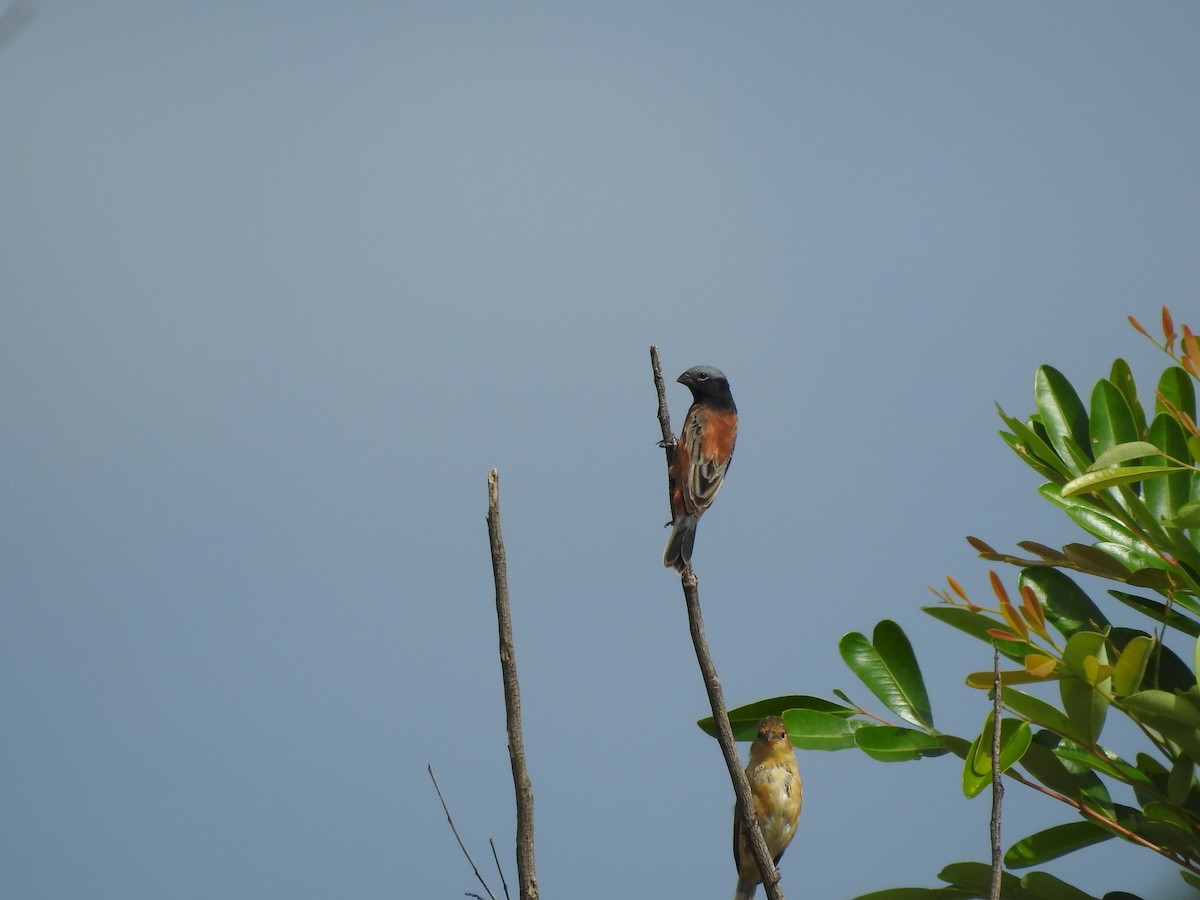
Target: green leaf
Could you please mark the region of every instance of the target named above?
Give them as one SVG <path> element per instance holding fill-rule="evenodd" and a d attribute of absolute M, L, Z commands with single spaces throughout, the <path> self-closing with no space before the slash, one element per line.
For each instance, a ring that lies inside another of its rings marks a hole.
<path fill-rule="evenodd" d="M 1195 728 L 1200 727 L 1200 709 L 1183 693 L 1170 693 L 1159 690 L 1147 690 L 1127 697 L 1125 701 L 1126 707 L 1139 714 L 1139 719 L 1143 714 L 1163 719 L 1170 719 Z"/>
<path fill-rule="evenodd" d="M 1045 872 L 1032 872 L 1021 879 L 1021 884 L 1040 900 L 1095 900 L 1097 899 L 1079 889 Z"/>
<path fill-rule="evenodd" d="M 1196 403 L 1194 387 L 1191 377 L 1185 369 L 1177 366 L 1166 368 L 1161 377 L 1155 393 L 1159 394 L 1178 410 L 1196 420 Z M 1166 408 L 1156 397 L 1156 412 L 1165 412 Z"/>
<path fill-rule="evenodd" d="M 1085 820 L 1052 827 L 1019 840 L 1009 848 L 1004 857 L 1004 864 L 1011 868 L 1023 868 L 1044 863 L 1080 849 L 1112 838 L 1114 833 L 1101 827 L 1090 820 Z"/>
<path fill-rule="evenodd" d="M 1014 719 L 1004 719 L 1001 724 L 1001 743 L 1000 766 L 1001 772 L 1005 772 L 1020 760 L 1027 751 L 1032 739 L 1032 730 L 1026 721 Z"/>
<path fill-rule="evenodd" d="M 1036 733 L 1020 764 L 1030 775 L 1044 785 L 1109 818 L 1115 815 L 1114 806 L 1105 784 L 1089 766 L 1081 762 L 1074 754 L 1077 745 L 1048 731 L 1043 730 Z"/>
<path fill-rule="evenodd" d="M 888 889 L 858 896 L 852 900 L 977 900 L 981 896 L 977 892 L 950 887 L 934 888 L 914 888 L 898 888 Z"/>
<path fill-rule="evenodd" d="M 1165 413 L 1159 413 L 1151 423 L 1148 439 L 1166 454 L 1148 458 L 1146 463 L 1158 466 L 1171 473 L 1168 477 L 1147 483 L 1144 489 L 1144 501 L 1147 509 L 1159 521 L 1170 519 L 1190 500 L 1190 470 L 1168 463 L 1167 455 L 1177 459 L 1186 459 L 1188 455 L 1187 439 L 1182 427 L 1176 419 Z"/>
<path fill-rule="evenodd" d="M 1093 770 L 1101 775 L 1129 782 L 1145 783 L 1146 779 L 1140 771 L 1111 752 L 1102 747 L 1086 748 L 1068 739 L 1061 739 L 1055 749 L 1056 755 L 1073 771 Z"/>
<path fill-rule="evenodd" d="M 1148 662 L 1143 680 L 1142 689 L 1186 692 L 1197 684 L 1194 673 L 1188 664 L 1183 662 L 1171 649 L 1160 642 L 1156 641 Z M 1130 640 L 1139 635 L 1148 636 L 1143 632 L 1132 629 L 1114 628 L 1108 636 L 1119 651 Z"/>
<path fill-rule="evenodd" d="M 1020 879 L 1008 872 L 1001 871 L 1001 896 L 1006 900 L 1095 900 L 1095 898 L 1047 873 L 1041 872 L 1032 872 Z M 938 877 L 951 883 L 955 888 L 971 892 L 969 896 L 978 900 L 986 900 L 990 895 L 991 867 L 982 863 L 956 863 L 944 868 Z M 1135 897 L 1121 897 L 1111 893 L 1106 895 L 1105 900 L 1139 900 Z"/>
<path fill-rule="evenodd" d="M 1164 524 L 1176 528 L 1200 528 L 1200 501 L 1191 500 L 1183 504 L 1176 510 L 1175 515 L 1164 520 Z M 1193 439 L 1189 437 L 1189 445 Z M 1200 436 L 1194 439 L 1200 441 Z"/>
<path fill-rule="evenodd" d="M 972 862 L 961 862 L 947 865 L 939 872 L 937 877 L 941 880 L 958 887 L 987 891 L 990 887 L 991 877 L 991 866 L 982 863 Z M 1002 881 L 1010 881 L 1015 884 L 1019 879 L 1007 873 L 1002 873 Z M 1007 892 L 1003 894 L 1007 899 Z"/>
<path fill-rule="evenodd" d="M 1124 580 L 1128 578 L 1129 568 L 1122 562 L 1128 552 L 1126 547 L 1106 542 L 1095 545 L 1073 543 L 1065 545 L 1063 550 L 1069 561 L 1083 573 L 1116 580 Z"/>
<path fill-rule="evenodd" d="M 1122 443 L 1114 445 L 1098 456 L 1088 471 L 1097 471 L 1108 466 L 1146 457 L 1160 455 L 1161 452 L 1157 446 L 1148 442 L 1139 440 Z"/>
<path fill-rule="evenodd" d="M 1142 466 L 1114 467 L 1086 473 L 1064 484 L 1061 489 L 1061 496 L 1065 498 L 1080 494 L 1091 493 L 1125 484 L 1148 482 L 1169 475 L 1183 473 L 1185 478 L 1188 470 L 1179 466 L 1169 465 L 1167 466 Z"/>
<path fill-rule="evenodd" d="M 1045 365 L 1038 368 L 1035 377 L 1035 402 L 1050 443 L 1059 457 L 1073 474 L 1081 474 L 1084 467 L 1079 464 L 1078 453 L 1089 445 L 1090 440 L 1087 414 L 1075 390 L 1064 376 L 1051 366 Z"/>
<path fill-rule="evenodd" d="M 1039 487 L 1039 493 L 1052 504 L 1064 510 L 1070 518 L 1086 531 L 1101 540 L 1108 541 L 1131 547 L 1136 546 L 1146 549 L 1144 542 L 1137 538 L 1121 520 L 1084 497 L 1080 496 L 1062 497 L 1060 485 L 1046 484 Z"/>
<path fill-rule="evenodd" d="M 1166 804 L 1159 802 L 1149 802 L 1142 809 L 1144 817 L 1137 827 L 1137 832 L 1153 842 L 1168 849 L 1187 856 L 1195 856 L 1200 848 L 1188 820 L 1176 810 Z"/>
<path fill-rule="evenodd" d="M 924 757 L 941 756 L 949 752 L 939 740 L 922 731 L 894 726 L 872 726 L 868 725 L 858 729 L 855 733 L 855 740 L 860 749 L 877 761 L 888 762 L 910 761 Z"/>
<path fill-rule="evenodd" d="M 930 730 L 934 727 L 928 696 L 912 646 L 900 626 L 891 620 L 884 620 L 878 623 L 873 633 L 873 643 L 857 632 L 845 635 L 839 644 L 840 653 L 848 666 L 888 708 L 912 724 Z"/>
<path fill-rule="evenodd" d="M 1022 669 L 1020 670 L 1005 670 L 1000 673 L 1001 684 L 1005 687 L 1012 685 L 1042 683 L 1058 678 L 1057 672 L 1046 675 L 1034 675 Z M 981 690 L 992 690 L 994 677 L 992 671 L 983 670 L 968 674 L 965 682 L 970 687 Z"/>
<path fill-rule="evenodd" d="M 943 604 L 935 606 L 922 607 L 922 610 L 937 619 L 989 644 L 994 643 L 1006 658 L 1021 663 L 1027 655 L 1037 650 L 1034 646 L 1024 641 L 1009 641 L 994 638 L 986 633 L 988 629 L 1004 627 L 1004 623 L 990 617 L 983 610 L 971 610 L 966 607 Z"/>
<path fill-rule="evenodd" d="M 782 716 L 787 709 L 808 709 L 846 717 L 853 716 L 857 710 L 818 697 L 807 695 L 786 695 L 757 701 L 728 711 L 728 715 L 735 739 L 741 741 L 753 740 L 756 736 L 758 723 L 763 718 L 769 716 Z M 713 716 L 708 716 L 697 721 L 697 725 L 710 736 L 715 736 L 716 732 Z"/>
<path fill-rule="evenodd" d="M 792 709 L 785 712 L 783 716 L 791 740 L 796 749 L 834 751 L 856 747 L 854 732 L 867 724 L 863 719 L 848 719 L 842 716 L 809 709 Z"/>
<path fill-rule="evenodd" d="M 965 797 L 969 799 L 978 796 L 991 781 L 990 772 L 978 772 L 979 764 L 981 743 L 984 738 L 983 732 L 973 740 L 962 770 L 962 790 Z"/>
<path fill-rule="evenodd" d="M 954 887 L 972 891 L 970 896 L 976 898 L 986 898 L 990 896 L 991 866 L 982 863 L 965 862 L 947 865 L 938 875 L 940 879 L 950 882 Z M 1044 897 L 1025 888 L 1022 881 L 1010 873 L 1001 871 L 1001 896 L 1006 900 L 1056 900 L 1056 898 Z"/>
<path fill-rule="evenodd" d="M 1028 444 L 1015 435 L 1002 431 L 998 434 L 1013 451 L 1042 477 L 1049 481 L 1060 484 L 1064 482 L 1070 477 L 1070 473 L 1063 473 L 1056 468 L 1041 461 L 1029 448 Z"/>
<path fill-rule="evenodd" d="M 1017 690 L 1009 689 L 1002 693 L 1002 703 L 1018 715 L 1035 724 L 1040 725 L 1058 734 L 1065 736 L 1073 736 L 1073 726 L 1066 715 L 1046 702 Z"/>
<path fill-rule="evenodd" d="M 1027 722 L 1021 719 L 1003 718 L 1001 722 L 1000 747 L 1000 772 L 1006 771 L 1022 757 L 1031 742 L 1032 732 Z M 993 715 L 990 711 L 979 735 L 980 744 L 973 765 L 978 774 L 991 774 L 991 751 Z"/>
<path fill-rule="evenodd" d="M 1044 609 L 1047 620 L 1065 637 L 1069 639 L 1076 632 L 1104 630 L 1110 626 L 1108 620 L 1086 593 L 1067 575 L 1056 569 L 1045 567 L 1032 567 L 1022 571 L 1017 582 L 1020 588 L 1029 587 Z"/>
<path fill-rule="evenodd" d="M 1134 609 L 1154 619 L 1193 637 L 1200 637 L 1200 623 L 1184 615 L 1174 608 L 1155 600 L 1134 595 L 1118 590 L 1109 590 L 1112 596 Z"/>
<path fill-rule="evenodd" d="M 1170 564 L 1164 561 L 1146 545 L 1131 547 L 1111 542 L 1099 542 L 1095 546 L 1102 549 L 1112 559 L 1120 563 L 1115 572 L 1103 576 L 1118 580 L 1122 579 L 1121 570 L 1125 573 L 1124 580 L 1131 585 L 1156 587 L 1160 583 L 1168 587 L 1172 582 L 1169 574 Z M 1145 583 L 1140 579 L 1145 579 L 1151 583 Z"/>
<path fill-rule="evenodd" d="M 958 736 L 938 732 L 931 735 L 944 747 L 950 752 L 961 759 L 965 759 L 969 752 L 970 746 L 970 742 Z"/>
<path fill-rule="evenodd" d="M 1060 483 L 1071 476 L 1072 472 L 1034 428 L 1032 423 L 1027 424 L 1007 415 L 997 403 L 997 411 L 1004 422 L 1011 431 L 1012 435 L 1001 434 L 1013 450 L 1032 467 L 1050 480 Z"/>
<path fill-rule="evenodd" d="M 1109 667 L 1104 635 L 1093 632 L 1079 631 L 1069 638 L 1064 651 L 1063 664 L 1072 677 L 1063 677 L 1059 683 L 1063 705 L 1076 737 L 1080 737 L 1087 746 L 1095 745 L 1103 727 L 1109 705 L 1108 696 L 1111 691 L 1111 676 L 1097 673 Z"/>
<path fill-rule="evenodd" d="M 992 781 L 992 729 L 993 715 L 990 711 L 981 730 L 972 743 L 964 765 L 963 778 L 964 795 L 969 798 L 976 796 Z M 1032 732 L 1027 722 L 1019 719 L 1006 718 L 1001 720 L 999 769 L 1003 773 L 1021 759 L 1031 743 Z"/>
<path fill-rule="evenodd" d="M 1142 775 L 1142 782 L 1135 782 L 1131 779 L 1137 801 L 1143 805 L 1160 797 L 1166 793 L 1169 774 L 1156 759 L 1150 757 L 1144 753 L 1138 753 L 1136 759 L 1137 769 Z"/>
<path fill-rule="evenodd" d="M 1200 711 L 1184 695 L 1158 690 L 1147 690 L 1133 695 L 1124 699 L 1122 706 L 1137 721 L 1158 732 L 1178 745 L 1193 759 L 1200 758 Z"/>
<path fill-rule="evenodd" d="M 1092 455 L 1098 457 L 1115 446 L 1135 441 L 1140 437 L 1133 414 L 1124 394 L 1110 381 L 1102 379 L 1095 384 L 1091 397 L 1089 427 Z"/>
<path fill-rule="evenodd" d="M 1109 379 L 1123 394 L 1134 417 L 1138 435 L 1144 434 L 1146 426 L 1145 414 L 1137 394 L 1137 389 L 1131 368 L 1125 360 L 1118 358 L 1114 362 L 1110 372 Z"/>
<path fill-rule="evenodd" d="M 1179 754 L 1173 765 L 1167 783 L 1167 795 L 1172 802 L 1178 805 L 1184 803 L 1195 782 L 1195 764 L 1187 754 Z"/>
<path fill-rule="evenodd" d="M 1140 689 L 1147 665 L 1155 645 L 1155 640 L 1143 635 L 1132 638 L 1121 651 L 1116 663 L 1113 668 L 1112 679 L 1113 691 L 1119 696 L 1127 696 L 1136 692 Z"/>

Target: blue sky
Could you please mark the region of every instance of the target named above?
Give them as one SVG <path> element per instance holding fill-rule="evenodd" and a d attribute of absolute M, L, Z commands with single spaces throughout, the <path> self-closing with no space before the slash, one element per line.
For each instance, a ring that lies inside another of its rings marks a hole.
<path fill-rule="evenodd" d="M 836 652 L 838 637 L 891 617 L 907 628 L 925 665 L 939 726 L 965 735 L 987 712 L 960 676 L 991 659 L 918 611 L 947 572 L 984 596 L 988 571 L 961 538 L 1066 543 L 1078 535 L 1036 496 L 1037 481 L 998 440 L 994 401 L 1020 416 L 1031 410 L 1034 367 L 1052 362 L 1085 390 L 1123 355 L 1148 387 L 1166 361 L 1124 319 L 1153 322 L 1165 302 L 1186 322 L 1199 277 L 1200 7 L 1183 3 L 838 4 L 44 3 L 0 48 L 0 341 L 3 489 L 0 660 L 6 738 L 0 750 L 0 864 L 14 898 L 453 897 L 476 889 L 424 771 L 432 763 L 464 837 L 481 859 L 489 836 L 510 850 L 513 818 L 485 523 L 487 469 L 499 467 L 543 897 L 726 896 L 733 887 L 729 787 L 717 746 L 693 725 L 706 707 L 676 579 L 659 565 L 667 513 L 647 346 L 659 344 L 669 378 L 698 363 L 726 371 L 743 417 L 737 458 L 718 502 L 700 525 L 696 554 L 709 636 L 730 705 L 774 694 L 858 689 Z M 931 884 L 944 863 L 987 857 L 987 800 L 963 800 L 951 760 L 885 766 L 851 753 L 804 753 L 805 817 L 783 867 L 787 896 L 843 897 L 898 884 Z M 1144 853 L 1110 842 L 1051 870 L 1091 891 L 1173 892 L 1176 878 Z M 1070 818 L 1046 799 L 1009 790 L 1007 838 Z M 688 394 L 671 384 L 677 422 Z"/>

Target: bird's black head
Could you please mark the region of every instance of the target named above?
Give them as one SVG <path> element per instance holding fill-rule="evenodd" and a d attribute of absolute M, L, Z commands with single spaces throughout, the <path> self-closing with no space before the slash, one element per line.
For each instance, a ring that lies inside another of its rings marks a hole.
<path fill-rule="evenodd" d="M 695 366 L 682 373 L 677 380 L 690 389 L 696 402 L 705 402 L 717 407 L 733 409 L 734 406 L 727 378 L 721 370 L 710 366 Z"/>

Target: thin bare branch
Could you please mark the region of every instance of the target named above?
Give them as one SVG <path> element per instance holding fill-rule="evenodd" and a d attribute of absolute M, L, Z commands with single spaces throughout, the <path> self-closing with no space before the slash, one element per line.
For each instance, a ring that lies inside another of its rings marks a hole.
<path fill-rule="evenodd" d="M 472 868 L 476 877 L 491 900 L 496 900 L 489 887 L 480 872 L 458 832 L 432 769 L 431 765 L 427 765 L 427 770 L 433 782 L 436 791 L 452 831 L 461 849 Z M 479 896 L 472 894 L 467 894 L 467 896 Z"/>
<path fill-rule="evenodd" d="M 1001 847 L 1001 808 L 1005 789 L 1002 781 L 1000 762 L 1002 711 L 1000 666 L 998 645 L 993 644 L 994 650 L 993 673 L 993 716 L 991 744 L 992 800 L 990 830 L 992 867 L 990 893 L 990 900 L 1000 900 L 1003 865 L 1003 859 Z"/>
<path fill-rule="evenodd" d="M 507 900 L 511 900 L 507 883 L 503 870 L 496 851 L 494 839 L 489 838 L 489 842 L 498 873 L 501 879 L 502 887 Z"/>
<path fill-rule="evenodd" d="M 516 800 L 516 850 L 520 896 L 521 900 L 537 900 L 538 892 L 534 852 L 534 804 L 531 783 L 526 765 L 521 724 L 519 684 L 517 674 L 506 569 L 506 557 L 501 533 L 497 469 L 491 469 L 488 476 L 488 526 L 495 585 L 500 659 L 507 717 L 506 724 Z"/>
<path fill-rule="evenodd" d="M 672 509 L 672 501 L 673 489 L 671 477 L 671 472 L 673 468 L 677 442 L 672 430 L 667 402 L 665 384 L 663 379 L 658 347 L 652 344 L 650 351 L 653 375 L 658 399 L 658 409 L 657 413 L 662 433 L 662 439 L 659 445 L 664 448 L 666 457 L 668 508 Z"/>
<path fill-rule="evenodd" d="M 716 726 L 716 735 L 729 772 L 739 810 L 743 812 L 744 829 L 760 872 L 768 900 L 784 900 L 780 879 L 762 835 L 752 800 L 749 784 L 732 733 L 720 683 L 708 646 L 704 630 L 698 591 L 698 579 L 692 566 L 689 562 L 680 576 L 688 615 L 690 631 Z M 663 434 L 662 446 L 666 449 L 668 478 L 674 458 L 676 439 L 671 429 L 658 349 L 653 345 L 650 350 L 653 375 L 658 397 L 658 416 Z"/>

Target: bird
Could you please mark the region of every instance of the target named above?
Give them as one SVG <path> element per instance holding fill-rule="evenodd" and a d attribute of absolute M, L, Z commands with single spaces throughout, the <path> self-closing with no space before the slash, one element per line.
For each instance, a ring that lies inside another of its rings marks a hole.
<path fill-rule="evenodd" d="M 686 415 L 676 447 L 671 472 L 672 530 L 663 555 L 664 566 L 684 572 L 691 559 L 698 519 L 711 504 L 721 487 L 733 453 L 738 429 L 738 415 L 726 376 L 718 369 L 708 366 L 695 366 L 682 373 L 676 381 L 690 388 L 694 401 Z"/>
<path fill-rule="evenodd" d="M 768 716 L 759 722 L 756 739 L 751 746 L 746 772 L 750 787 L 755 813 L 768 851 L 776 865 L 794 837 L 802 805 L 802 783 L 793 747 L 784 722 L 779 716 Z M 751 900 L 762 878 L 752 852 L 748 836 L 743 833 L 744 818 L 735 807 L 734 816 L 733 847 L 738 876 L 735 900 Z"/>

